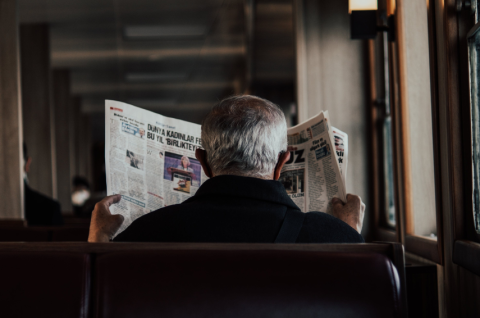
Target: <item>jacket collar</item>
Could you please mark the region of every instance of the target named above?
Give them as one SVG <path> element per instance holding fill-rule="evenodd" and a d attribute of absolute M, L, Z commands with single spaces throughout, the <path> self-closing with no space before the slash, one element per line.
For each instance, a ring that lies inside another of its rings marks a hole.
<path fill-rule="evenodd" d="M 239 176 L 225 175 L 221 175 L 209 179 L 202 184 L 194 196 L 185 201 L 186 204 L 194 201 L 198 198 L 212 195 L 219 196 L 233 196 L 261 200 L 284 205 L 292 209 L 300 210 L 287 194 L 284 187 L 279 181 L 269 180 L 265 180 L 257 178 Z"/>

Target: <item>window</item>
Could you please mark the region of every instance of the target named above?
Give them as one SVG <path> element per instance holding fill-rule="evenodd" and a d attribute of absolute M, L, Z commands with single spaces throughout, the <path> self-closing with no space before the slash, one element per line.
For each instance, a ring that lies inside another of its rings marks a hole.
<path fill-rule="evenodd" d="M 387 220 L 387 224 L 394 227 L 396 223 L 395 216 L 394 193 L 393 161 L 392 136 L 392 131 L 391 118 L 389 114 L 384 121 L 383 134 L 383 153 L 384 175 L 384 190 L 385 208 Z"/>
<path fill-rule="evenodd" d="M 391 79 L 393 78 L 390 73 L 389 62 L 390 58 L 388 34 L 384 32 L 381 37 L 377 37 L 374 50 L 378 60 L 375 65 L 375 71 L 376 87 L 375 91 L 377 98 L 375 115 L 377 123 L 377 128 L 378 136 L 375 137 L 378 144 L 378 158 L 379 162 L 378 173 L 379 190 L 378 194 L 380 219 L 381 225 L 394 229 L 396 224 L 394 197 L 395 193 L 394 178 L 393 153 L 393 141 L 392 128 L 391 105 L 392 100 Z"/>
<path fill-rule="evenodd" d="M 406 234 L 418 236 L 436 238 L 437 234 L 434 152 L 430 71 L 428 16 L 426 2 L 410 1 L 396 3 L 401 6 L 401 13 L 397 17 L 403 30 L 398 40 L 399 52 L 401 99 L 400 111 L 402 130 L 402 140 L 403 144 L 401 149 L 403 158 L 404 190 Z"/>
<path fill-rule="evenodd" d="M 480 89 L 479 85 L 480 67 L 479 61 L 480 47 L 480 28 L 477 27 L 472 30 L 468 36 L 468 41 L 470 81 L 471 116 L 472 150 L 472 168 L 473 172 L 472 176 L 473 180 L 473 209 L 475 230 L 480 233 L 480 162 L 480 105 L 479 101 L 480 97 Z"/>

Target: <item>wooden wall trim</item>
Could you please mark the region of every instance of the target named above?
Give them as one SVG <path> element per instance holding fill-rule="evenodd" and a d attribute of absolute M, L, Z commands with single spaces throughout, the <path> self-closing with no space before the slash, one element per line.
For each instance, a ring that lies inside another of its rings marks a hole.
<path fill-rule="evenodd" d="M 408 251 L 412 253 L 434 262 L 438 264 L 442 264 L 442 260 L 438 248 L 438 244 L 437 240 L 419 236 L 411 235 L 406 235 L 406 241 L 405 246 Z"/>
<path fill-rule="evenodd" d="M 307 68 L 307 48 L 305 35 L 304 6 L 304 0 L 294 0 L 294 19 L 295 33 L 294 33 L 296 45 L 296 90 L 297 100 L 298 124 L 308 119 L 308 101 Z"/>
<path fill-rule="evenodd" d="M 442 177 L 440 161 L 441 161 L 440 140 L 439 108 L 438 83 L 438 69 L 437 46 L 436 18 L 435 15 L 435 0 L 427 0 L 428 27 L 429 37 L 430 80 L 432 111 L 432 121 L 434 150 L 434 167 L 435 189 L 436 220 L 437 234 L 437 248 L 440 259 L 440 264 L 444 264 L 443 249 L 443 203 L 441 194 L 442 192 Z"/>
<path fill-rule="evenodd" d="M 390 98 L 392 125 L 393 155 L 393 165 L 395 189 L 394 193 L 395 205 L 396 231 L 396 241 L 405 244 L 405 210 L 403 172 L 403 163 L 402 132 L 400 106 L 402 97 L 399 92 L 399 81 L 398 50 L 398 43 L 393 42 L 388 44 L 390 76 Z M 395 6 L 396 6 L 395 0 L 387 0 L 387 11 L 395 10 L 395 38 L 398 39 L 401 27 Z"/>
<path fill-rule="evenodd" d="M 408 102 L 407 65 L 406 47 L 404 19 L 404 0 L 398 0 L 396 8 L 396 31 L 398 66 L 399 102 L 396 106 L 397 110 L 396 114 L 395 123 L 399 129 L 396 130 L 401 134 L 397 139 L 399 150 L 399 162 L 401 166 L 401 182 L 397 184 L 403 194 L 401 197 L 403 204 L 402 213 L 405 219 L 405 233 L 412 234 L 414 232 L 412 199 L 411 192 L 412 187 L 411 172 L 410 133 L 408 128 L 409 118 Z"/>
<path fill-rule="evenodd" d="M 459 265 L 473 273 L 480 276 L 480 243 L 473 242 L 464 240 L 457 240 L 454 245 L 453 258 L 453 262 L 458 265 Z"/>
<path fill-rule="evenodd" d="M 460 79 L 461 73 L 459 61 L 459 20 L 460 16 L 456 10 L 456 0 L 435 0 L 435 15 L 437 39 L 438 79 L 438 93 L 439 125 L 443 128 L 439 130 L 440 152 L 440 162 L 442 181 L 442 190 L 441 194 L 442 206 L 444 267 L 441 274 L 443 289 L 441 304 L 446 304 L 441 309 L 441 316 L 450 317 L 465 316 L 472 317 L 477 315 L 464 315 L 460 313 L 472 310 L 480 314 L 480 306 L 478 302 L 466 302 L 469 298 L 480 290 L 480 279 L 454 263 L 457 251 L 456 236 L 464 231 L 457 224 L 459 213 L 464 215 L 464 190 L 462 180 L 464 171 L 462 167 L 462 150 L 458 151 L 461 144 L 461 132 L 460 99 L 461 89 Z"/>
<path fill-rule="evenodd" d="M 378 241 L 392 242 L 396 242 L 397 237 L 395 231 L 382 228 L 377 228 L 376 230 L 376 234 L 375 236 Z"/>
<path fill-rule="evenodd" d="M 379 182 L 380 178 L 378 169 L 379 169 L 378 151 L 379 147 L 377 141 L 379 132 L 377 128 L 378 115 L 377 113 L 376 100 L 378 99 L 376 85 L 377 85 L 376 72 L 376 65 L 375 44 L 375 40 L 368 40 L 368 53 L 370 88 L 370 101 L 369 105 L 370 111 L 369 124 L 371 145 L 370 143 L 371 157 L 370 168 L 372 175 L 370 179 L 371 187 L 371 206 L 373 206 L 373 216 L 371 219 L 371 225 L 373 230 L 380 226 L 380 215 L 381 211 L 380 204 L 380 189 Z"/>

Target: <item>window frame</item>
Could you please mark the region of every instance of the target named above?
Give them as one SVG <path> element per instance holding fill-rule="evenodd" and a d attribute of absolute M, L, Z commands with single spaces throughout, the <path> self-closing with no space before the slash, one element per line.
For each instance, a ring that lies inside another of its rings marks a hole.
<path fill-rule="evenodd" d="M 449 161 L 451 168 L 448 172 L 449 182 L 452 186 L 451 203 L 451 215 L 450 219 L 454 225 L 445 229 L 451 239 L 449 243 L 453 246 L 452 262 L 480 276 L 480 234 L 476 232 L 473 219 L 473 188 L 472 153 L 471 144 L 472 140 L 471 131 L 470 77 L 467 36 L 474 26 L 475 18 L 478 14 L 478 7 L 475 15 L 473 15 L 465 9 L 458 13 L 452 8 L 446 7 L 443 15 L 444 23 L 451 27 L 444 31 L 443 38 L 445 42 L 444 51 L 444 61 L 450 61 L 449 65 L 444 66 L 448 74 L 457 76 L 447 76 L 443 80 L 446 84 L 450 103 L 448 111 L 449 120 L 451 124 L 448 132 L 450 136 L 449 145 Z M 465 147 L 465 142 L 469 143 Z"/>
<path fill-rule="evenodd" d="M 460 109 L 463 123 L 468 122 L 470 125 L 463 125 L 463 141 L 468 140 L 468 145 L 463 145 L 464 172 L 463 176 L 469 176 L 464 179 L 465 195 L 465 206 L 464 220 L 460 220 L 464 225 L 465 236 L 456 235 L 456 239 L 460 239 L 465 238 L 474 242 L 480 243 L 480 233 L 476 232 L 474 221 L 473 188 L 473 170 L 472 163 L 473 151 L 471 146 L 473 140 L 471 123 L 472 123 L 471 107 L 472 109 L 471 99 L 470 62 L 468 52 L 468 38 L 471 33 L 480 32 L 480 22 L 479 22 L 469 29 L 467 35 L 461 40 L 462 35 L 459 31 L 460 45 L 464 44 L 465 48 L 460 48 L 460 63 L 461 73 L 465 73 L 465 66 L 468 85 L 461 85 L 463 90 L 464 86 L 469 89 L 468 99 L 464 97 L 464 94 L 461 94 Z M 460 26 L 468 27 L 469 25 L 468 20 L 460 16 L 459 21 Z M 466 58 L 466 65 L 462 60 L 465 54 L 462 50 L 466 50 L 467 57 Z M 462 76 L 461 81 L 465 82 L 465 76 Z M 467 20 L 467 21 L 462 22 L 462 20 Z M 461 106 L 463 103 L 464 107 Z"/>
<path fill-rule="evenodd" d="M 413 217 L 411 198 L 409 194 L 411 181 L 410 169 L 408 160 L 409 138 L 408 134 L 403 123 L 407 122 L 405 107 L 408 106 L 402 101 L 406 99 L 405 91 L 406 77 L 404 66 L 406 56 L 402 46 L 403 27 L 399 15 L 403 14 L 403 1 L 396 1 L 396 7 L 393 0 L 386 0 L 386 9 L 395 15 L 395 42 L 388 43 L 391 117 L 392 121 L 393 163 L 395 186 L 395 209 L 396 225 L 394 230 L 388 227 L 382 219 L 386 214 L 385 207 L 379 203 L 384 201 L 383 194 L 380 189 L 382 173 L 375 170 L 374 176 L 375 214 L 375 238 L 381 240 L 394 240 L 405 245 L 406 250 L 438 264 L 444 264 L 443 257 L 443 219 L 442 215 L 441 182 L 440 148 L 438 114 L 439 110 L 438 95 L 437 57 L 436 52 L 437 45 L 436 36 L 435 7 L 433 1 L 427 0 L 428 25 L 430 76 L 431 80 L 430 87 L 432 114 L 433 152 L 435 187 L 435 209 L 437 233 L 437 239 L 413 235 Z M 374 149 L 373 155 L 376 161 L 382 160 L 383 146 L 379 143 L 381 133 L 378 126 L 372 129 L 372 142 Z M 377 123 L 380 118 L 374 102 L 372 109 L 373 123 Z M 374 53 L 374 44 L 369 44 L 370 62 L 375 66 Z M 372 86 L 376 85 L 376 78 L 372 75 L 371 82 Z M 375 74 L 374 68 L 370 74 Z"/>

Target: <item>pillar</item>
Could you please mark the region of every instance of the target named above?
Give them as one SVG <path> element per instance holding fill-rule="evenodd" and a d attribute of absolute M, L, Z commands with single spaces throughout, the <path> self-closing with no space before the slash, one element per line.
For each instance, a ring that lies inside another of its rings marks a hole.
<path fill-rule="evenodd" d="M 32 162 L 28 177 L 30 187 L 50 197 L 56 197 L 55 176 L 55 171 L 54 123 L 50 89 L 51 85 L 49 27 L 45 24 L 28 24 L 20 26 L 21 81 L 22 85 L 23 133 L 28 149 L 28 155 L 32 158 Z"/>
<path fill-rule="evenodd" d="M 0 30 L 2 30 L 0 36 L 0 148 L 1 152 L 0 159 L 0 192 L 2 195 L 0 202 L 0 219 L 20 220 L 24 219 L 23 182 L 23 176 L 22 131 L 21 91 L 20 82 L 18 44 L 17 19 L 17 8 L 15 0 L 0 0 Z"/>

